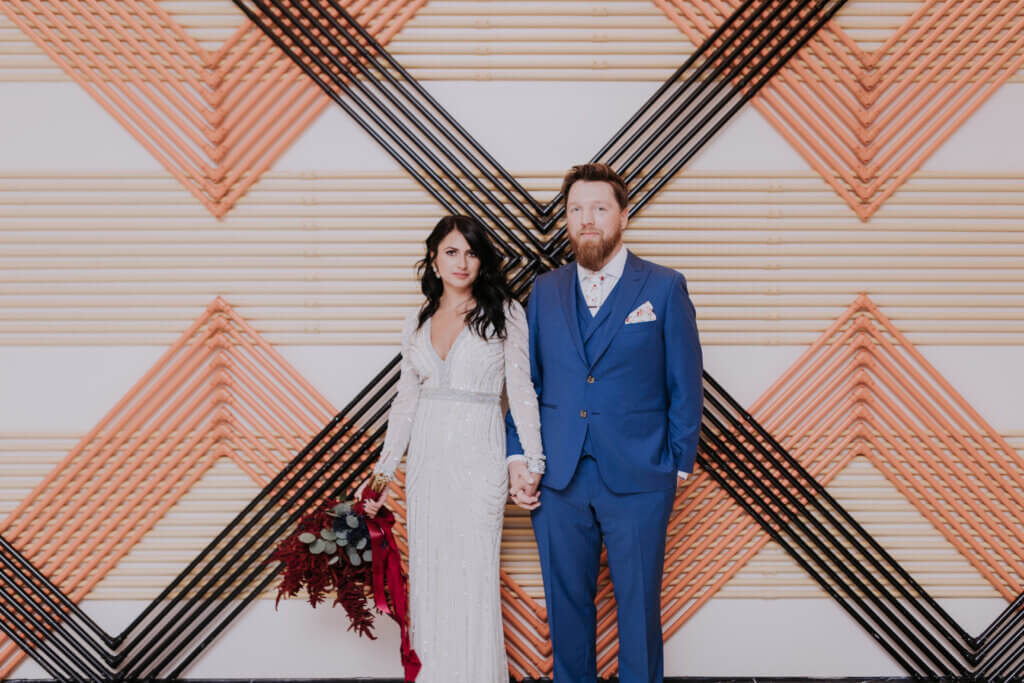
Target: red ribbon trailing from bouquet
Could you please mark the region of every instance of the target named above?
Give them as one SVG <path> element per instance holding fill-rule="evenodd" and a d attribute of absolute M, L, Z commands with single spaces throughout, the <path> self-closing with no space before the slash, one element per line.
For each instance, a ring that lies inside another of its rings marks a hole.
<path fill-rule="evenodd" d="M 404 669 L 404 675 L 407 682 L 415 681 L 421 667 L 421 662 L 411 646 L 409 633 L 408 596 L 406 578 L 402 571 L 401 560 L 392 531 L 395 520 L 394 514 L 387 507 L 381 507 L 377 515 L 373 518 L 366 519 L 371 541 L 372 557 L 373 591 L 375 604 L 378 609 L 388 615 L 399 624 L 401 635 L 401 658 Z M 358 504 L 361 512 L 362 500 L 379 498 L 380 493 L 373 491 L 371 486 L 366 486 L 362 493 L 362 499 Z M 389 605 L 387 599 L 388 589 L 391 594 L 394 610 Z"/>

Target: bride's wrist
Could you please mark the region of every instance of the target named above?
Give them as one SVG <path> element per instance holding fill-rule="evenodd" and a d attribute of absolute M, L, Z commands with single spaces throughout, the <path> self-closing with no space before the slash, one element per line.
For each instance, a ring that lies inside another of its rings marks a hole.
<path fill-rule="evenodd" d="M 392 474 L 381 472 L 375 472 L 372 476 L 369 485 L 373 491 L 380 493 L 386 488 L 392 479 Z"/>

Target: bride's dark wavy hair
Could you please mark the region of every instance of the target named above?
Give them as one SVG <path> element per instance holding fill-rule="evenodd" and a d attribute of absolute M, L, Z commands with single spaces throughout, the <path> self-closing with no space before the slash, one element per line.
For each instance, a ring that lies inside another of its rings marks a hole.
<path fill-rule="evenodd" d="M 472 295 L 477 305 L 467 313 L 465 319 L 467 326 L 481 338 L 492 336 L 502 339 L 506 337 L 505 305 L 512 298 L 501 267 L 500 260 L 483 226 L 472 217 L 459 215 L 442 217 L 426 239 L 426 256 L 416 264 L 421 281 L 421 289 L 426 299 L 419 312 L 418 323 L 419 328 L 438 310 L 443 289 L 443 283 L 431 266 L 438 253 L 439 244 L 452 230 L 458 230 L 478 259 L 480 265 L 478 274 L 472 286 Z"/>

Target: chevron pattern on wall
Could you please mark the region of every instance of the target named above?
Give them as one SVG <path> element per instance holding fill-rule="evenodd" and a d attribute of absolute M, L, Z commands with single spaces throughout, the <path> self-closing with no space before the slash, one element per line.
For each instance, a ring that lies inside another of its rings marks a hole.
<path fill-rule="evenodd" d="M 811 470 L 833 477 L 851 458 L 864 457 L 874 464 L 1008 601 L 1024 591 L 1024 563 L 1015 548 L 1024 547 L 1024 505 L 1018 493 L 1024 486 L 1024 459 L 996 432 L 902 334 L 869 297 L 861 296 L 751 408 L 763 425 Z"/>
<path fill-rule="evenodd" d="M 214 215 L 222 218 L 329 103 L 312 83 L 253 25 L 240 16 L 238 29 L 215 51 L 206 50 L 155 0 L 6 0 L 0 8 L 198 199 Z M 352 1 L 347 3 L 372 34 L 385 44 L 426 0 L 410 0 L 372 4 Z"/>
<path fill-rule="evenodd" d="M 994 92 L 1024 66 L 1024 5 L 1006 0 L 924 0 L 883 44 L 872 50 L 863 49 L 834 21 L 827 25 L 757 98 L 754 105 L 864 221 L 871 217 Z M 654 0 L 694 43 L 706 38 L 723 19 L 722 12 L 738 4 L 738 0 L 725 2 Z"/>
<path fill-rule="evenodd" d="M 684 610 L 691 598 L 702 602 L 735 571 L 736 553 L 763 532 L 785 547 L 800 565 L 912 675 L 1011 675 L 1023 668 L 1022 653 L 1012 647 L 1022 623 L 1012 606 L 979 638 L 970 637 L 823 489 L 820 472 L 808 468 L 798 442 L 791 454 L 708 376 L 709 408 L 705 416 L 701 458 L 704 473 L 685 491 L 672 522 L 665 614 L 669 634 L 679 628 L 698 605 Z M 266 459 L 267 487 L 129 629 L 130 638 L 96 634 L 102 647 L 86 654 L 66 652 L 91 627 L 66 596 L 37 572 L 20 547 L 4 542 L 2 575 L 8 586 L 30 586 L 46 606 L 37 613 L 28 612 L 26 594 L 0 606 L 0 621 L 15 642 L 34 653 L 59 678 L 73 678 L 78 669 L 119 677 L 178 673 L 274 579 L 268 568 L 247 569 L 289 526 L 303 501 L 349 487 L 363 475 L 381 436 L 395 367 L 392 363 L 306 446 L 297 446 L 298 455 L 274 473 L 273 459 Z M 543 207 L 411 81 L 407 100 L 381 107 L 380 94 L 368 90 L 384 80 L 372 75 L 399 66 L 340 6 L 325 2 L 327 12 L 303 2 L 285 3 L 245 3 L 257 21 L 328 94 L 387 149 L 445 208 L 480 213 L 500 241 L 519 289 L 525 293 L 534 274 L 567 258 L 564 237 L 557 229 L 558 199 Z M 686 65 L 596 157 L 619 161 L 634 183 L 635 212 L 648 203 L 665 184 L 768 79 L 840 3 L 784 3 L 744 3 L 726 23 L 732 34 L 716 33 L 706 42 L 713 53 Z M 550 673 L 543 609 L 508 570 L 503 585 L 513 674 L 520 677 Z M 602 675 L 614 674 L 615 638 L 613 607 L 606 582 L 601 595 L 600 659 Z M 1007 558 L 998 553 L 986 560 L 1005 583 L 1000 592 L 1012 596 Z M 715 528 L 740 528 L 739 534 L 723 533 L 725 547 L 691 542 Z M 985 437 L 975 444 L 962 440 L 958 457 L 969 456 Z M 450 143 L 459 153 L 443 159 L 436 152 Z M 939 439 L 946 449 L 959 442 L 950 432 Z M 723 515 L 709 515 L 704 503 L 711 498 Z M 144 656 L 137 648 L 148 637 L 156 644 Z M 779 32 L 793 23 L 801 28 L 780 39 Z M 940 459 L 926 465 L 935 471 L 950 464 Z M 915 473 L 901 472 L 907 488 Z M 193 604 L 174 602 L 177 596 L 189 596 Z M 243 420 L 266 418 L 250 411 Z M 901 439 L 916 438 L 908 426 Z M 63 638 L 65 651 L 50 645 Z M 258 461 L 254 450 L 242 462 Z M 352 79 L 352 68 L 367 78 Z M 1005 516 L 1014 513 L 1004 500 Z"/>
<path fill-rule="evenodd" d="M 2 523 L 0 533 L 9 545 L 1 573 L 8 589 L 17 573 L 7 562 L 25 561 L 47 577 L 48 586 L 33 599 L 18 599 L 5 590 L 0 597 L 0 620 L 22 608 L 40 618 L 49 611 L 39 596 L 60 594 L 58 613 L 87 595 L 221 458 L 231 461 L 263 489 L 336 410 L 223 300 L 218 297 L 165 354 Z M 0 645 L 0 678 L 8 676 L 24 654 L 9 641 Z M 100 661 L 117 661 L 101 642 L 94 642 L 95 674 L 104 671 Z M 174 599 L 197 594 L 183 588 L 160 597 Z M 42 638 L 46 634 L 26 626 L 22 638 Z M 112 643 L 125 640 L 103 634 L 102 640 Z M 24 613 L 16 622 L 32 623 Z"/>
<path fill-rule="evenodd" d="M 334 488 L 346 488 L 363 473 L 382 432 L 395 371 L 393 361 L 348 407 L 329 422 L 214 541 L 119 638 L 100 633 L 67 658 L 66 645 L 54 650 L 42 636 L 51 629 L 73 644 L 77 634 L 40 615 L 25 615 L 25 599 L 1 606 L 4 630 L 57 678 L 74 678 L 83 666 L 119 677 L 178 675 L 274 578 L 258 561 L 296 518 L 295 507 Z M 526 289 L 537 271 L 564 260 L 567 244 L 560 230 L 543 241 L 558 220 L 558 198 L 543 208 L 413 80 L 405 88 L 390 73 L 401 68 L 368 31 L 338 3 L 319 5 L 274 2 L 239 6 L 446 208 L 480 213 L 509 257 L 518 289 Z M 839 2 L 753 2 L 744 4 L 599 153 L 612 161 L 623 158 L 638 211 L 778 70 L 843 3 Z M 10 585 L 31 584 L 40 596 L 60 593 L 56 586 L 34 573 L 25 555 L 5 541 L 9 556 L 3 576 Z M 602 667 L 614 671 L 614 625 L 604 621 Z M 80 621 L 87 622 L 65 599 L 60 603 Z M 489 192 L 481 182 L 485 178 L 496 185 L 500 194 Z M 244 590 L 248 594 L 238 607 L 228 607 Z M 546 668 L 550 665 L 534 654 L 527 658 Z M 467 172 L 466 160 L 481 172 L 479 176 Z M 510 219 L 511 228 L 497 218 L 496 211 Z M 190 598 L 185 606 L 173 598 L 184 594 Z M 516 219 L 516 211 L 527 216 L 525 224 Z M 250 537 L 257 526 L 258 543 Z M 367 78 L 351 78 L 352 70 Z"/>

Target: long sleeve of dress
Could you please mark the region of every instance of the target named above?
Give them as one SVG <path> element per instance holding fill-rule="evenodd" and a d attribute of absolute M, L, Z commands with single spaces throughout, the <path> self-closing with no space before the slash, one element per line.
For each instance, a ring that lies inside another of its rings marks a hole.
<path fill-rule="evenodd" d="M 419 396 L 421 380 L 410 358 L 410 348 L 413 336 L 417 328 L 417 313 L 415 312 L 405 319 L 401 337 L 401 347 L 402 359 L 400 365 L 400 376 L 397 386 L 397 393 L 392 403 L 389 415 L 385 441 L 380 458 L 374 468 L 375 473 L 391 478 L 409 444 Z"/>
<path fill-rule="evenodd" d="M 523 450 L 530 472 L 544 473 L 545 459 L 541 437 L 539 411 L 536 391 L 531 380 L 529 350 L 529 331 L 525 311 L 518 302 L 512 301 L 506 308 L 506 324 L 507 334 L 504 345 L 506 385 L 509 407 Z"/>

